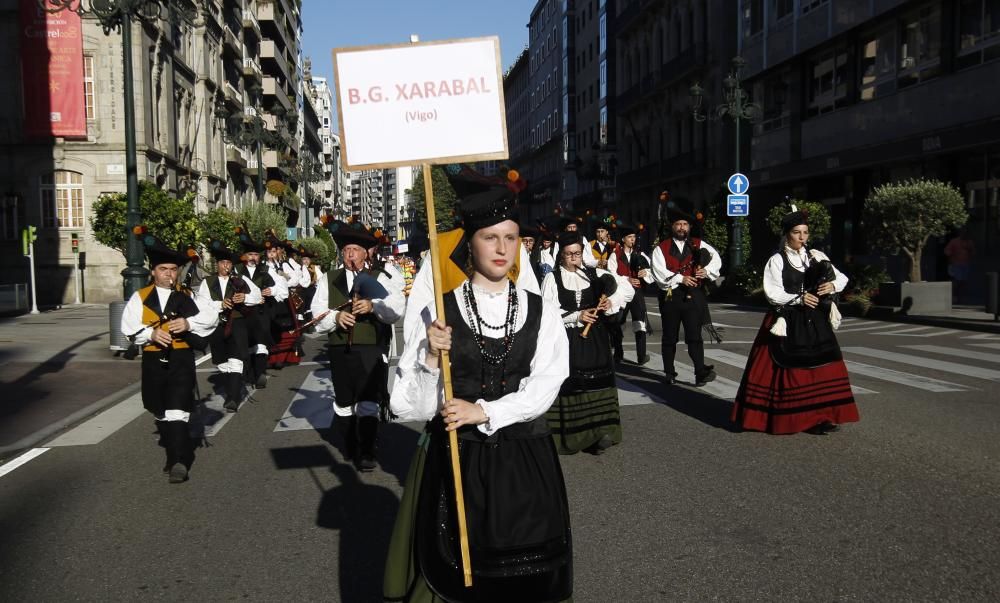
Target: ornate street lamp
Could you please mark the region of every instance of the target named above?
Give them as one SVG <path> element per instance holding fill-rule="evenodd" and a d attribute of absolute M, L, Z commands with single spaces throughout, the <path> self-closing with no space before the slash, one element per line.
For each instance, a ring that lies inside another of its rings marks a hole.
<path fill-rule="evenodd" d="M 697 82 L 689 90 L 692 107 L 692 114 L 695 122 L 703 122 L 707 120 L 716 121 L 727 117 L 733 120 L 735 125 L 735 172 L 741 172 L 741 125 L 744 120 L 755 124 L 760 118 L 763 112 L 758 104 L 750 102 L 749 94 L 742 87 L 742 72 L 747 62 L 741 56 L 732 58 L 732 69 L 723 80 L 725 101 L 706 113 L 701 112 L 705 101 L 705 91 Z M 735 218 L 734 223 L 732 244 L 730 248 L 730 271 L 742 265 L 742 242 L 743 218 Z"/>
<path fill-rule="evenodd" d="M 321 182 L 324 178 L 323 165 L 304 143 L 299 150 L 298 157 L 288 161 L 284 165 L 289 174 L 291 179 L 299 183 L 303 190 L 302 198 L 306 206 L 305 227 L 306 235 L 310 230 L 313 204 L 310 197 L 309 182 Z"/>
<path fill-rule="evenodd" d="M 262 150 L 264 146 L 280 150 L 288 147 L 287 133 L 289 120 L 296 117 L 289 118 L 279 107 L 271 111 L 276 120 L 276 126 L 273 130 L 268 127 L 268 123 L 261 117 L 260 102 L 261 86 L 255 85 L 247 90 L 255 108 L 254 113 L 232 112 L 227 110 L 221 100 L 217 101 L 215 115 L 223 124 L 222 135 L 224 141 L 240 147 L 255 146 L 257 158 L 257 172 L 256 195 L 258 202 L 264 199 L 264 188 L 265 172 L 262 160 Z"/>
<path fill-rule="evenodd" d="M 193 21 L 198 9 L 194 2 L 189 0 L 36 0 L 39 9 L 51 15 L 70 10 L 82 16 L 92 15 L 99 21 L 106 36 L 117 29 L 122 34 L 124 85 L 124 123 L 127 201 L 127 228 L 126 267 L 121 273 L 124 279 L 124 299 L 129 299 L 131 294 L 148 283 L 149 273 L 144 264 L 144 253 L 141 240 L 131 235 L 132 228 L 140 224 L 142 219 L 139 205 L 135 129 L 134 89 L 132 77 L 132 34 L 131 27 L 133 19 L 152 21 L 160 18 L 166 10 L 167 19 Z"/>

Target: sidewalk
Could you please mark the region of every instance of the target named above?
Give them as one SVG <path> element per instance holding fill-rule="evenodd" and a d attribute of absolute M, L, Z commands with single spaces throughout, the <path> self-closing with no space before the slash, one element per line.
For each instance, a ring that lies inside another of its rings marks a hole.
<path fill-rule="evenodd" d="M 139 390 L 140 364 L 115 356 L 109 349 L 108 306 L 103 304 L 67 305 L 37 314 L 0 318 L 0 381 L 5 395 L 0 403 L 0 458 L 7 458 L 19 450 L 29 447 Z"/>
<path fill-rule="evenodd" d="M 955 329 L 969 330 L 1000 334 L 1000 321 L 994 320 L 994 315 L 984 311 L 984 306 L 954 306 L 950 313 L 940 314 L 909 315 L 900 313 L 893 308 L 880 306 L 873 307 L 865 318 L 873 320 L 907 323 Z"/>

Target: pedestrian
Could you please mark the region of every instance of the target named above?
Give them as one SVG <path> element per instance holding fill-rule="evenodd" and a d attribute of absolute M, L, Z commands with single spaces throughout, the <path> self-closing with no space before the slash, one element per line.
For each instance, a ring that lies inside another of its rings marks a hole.
<path fill-rule="evenodd" d="M 633 298 L 620 313 L 617 324 L 608 326 L 615 347 L 614 358 L 616 363 L 622 362 L 624 356 L 623 343 L 624 335 L 623 330 L 629 315 L 632 321 L 631 325 L 636 344 L 637 364 L 644 365 L 649 362 L 650 357 L 646 352 L 647 335 L 649 331 L 648 316 L 644 294 L 644 286 L 654 283 L 649 257 L 635 248 L 637 233 L 635 228 L 623 224 L 617 228 L 621 244 L 617 246 L 608 261 L 608 271 L 627 279 L 634 292 Z"/>
<path fill-rule="evenodd" d="M 559 266 L 544 279 L 542 287 L 542 297 L 559 305 L 570 351 L 570 376 L 562 386 L 559 397 L 546 415 L 560 454 L 573 454 L 582 450 L 597 455 L 622 440 L 620 414 L 614 364 L 608 330 L 618 318 L 609 318 L 631 301 L 635 292 L 626 279 L 620 278 L 605 270 L 583 265 L 583 257 L 591 252 L 582 246 L 581 238 L 576 232 L 563 232 L 559 238 Z"/>
<path fill-rule="evenodd" d="M 267 368 L 269 356 L 269 348 L 274 345 L 271 323 L 277 307 L 288 299 L 288 291 L 282 278 L 274 278 L 266 264 L 261 264 L 261 254 L 266 248 L 264 244 L 253 240 L 247 228 L 243 227 L 236 229 L 243 251 L 244 264 L 236 269 L 234 273 L 253 282 L 261 292 L 263 302 L 255 306 L 244 304 L 254 309 L 252 321 L 248 326 L 250 355 L 251 363 L 245 372 L 256 389 L 264 389 L 267 384 Z"/>
<path fill-rule="evenodd" d="M 782 246 L 770 259 L 765 268 L 763 287 L 771 306 L 754 341 L 732 412 L 731 419 L 739 428 L 776 434 L 791 434 L 805 431 L 816 434 L 825 434 L 837 430 L 840 424 L 859 420 L 846 367 L 834 333 L 839 317 L 831 297 L 845 288 L 849 279 L 833 266 L 826 254 L 806 246 L 809 237 L 808 214 L 792 205 L 791 212 L 782 219 Z"/>
<path fill-rule="evenodd" d="M 409 471 L 388 552 L 383 594 L 387 601 L 506 601 L 535 602 L 568 600 L 572 595 L 572 551 L 567 497 L 558 457 L 544 417 L 568 372 L 568 345 L 557 307 L 511 281 L 519 253 L 517 216 L 514 193 L 499 185 L 476 193 L 466 188 L 457 191 L 464 225 L 460 237 L 441 248 L 442 260 L 467 275 L 451 287 L 443 286 L 447 329 L 441 325 L 432 302 L 416 312 L 434 321 L 406 341 L 392 394 L 392 410 L 402 420 L 427 422 Z M 447 432 L 457 430 L 473 581 L 471 588 L 463 586 Z M 449 350 L 454 399 L 442 400 L 440 353 Z"/>
<path fill-rule="evenodd" d="M 706 279 L 713 281 L 719 277 L 721 268 L 721 257 L 711 245 L 697 237 L 691 236 L 692 227 L 700 221 L 677 202 L 671 201 L 668 207 L 668 221 L 670 228 L 670 236 L 661 241 L 652 251 L 651 266 L 654 279 L 659 289 L 659 305 L 662 321 L 662 352 L 666 383 L 670 385 L 676 382 L 677 373 L 674 366 L 674 362 L 681 324 L 683 324 L 688 353 L 694 364 L 696 386 L 701 386 L 715 379 L 714 366 L 704 364 L 704 345 L 701 333 L 707 310 L 707 301 L 701 282 Z"/>
<path fill-rule="evenodd" d="M 143 226 L 136 226 L 133 233 L 142 240 L 151 269 L 151 283 L 132 294 L 125 307 L 120 322 L 121 332 L 142 349 L 141 369 L 142 375 L 141 396 L 144 408 L 153 415 L 161 444 L 166 450 L 166 462 L 163 468 L 171 484 L 186 481 L 195 458 L 193 441 L 190 436 L 188 423 L 195 403 L 196 378 L 193 349 L 186 339 L 189 334 L 206 338 L 216 326 L 217 318 L 210 306 L 200 307 L 190 295 L 177 289 L 178 268 L 188 262 L 188 255 L 169 248 Z"/>
<path fill-rule="evenodd" d="M 975 254 L 975 244 L 969 236 L 967 227 L 962 227 L 956 236 L 947 243 L 944 249 L 944 254 L 948 260 L 948 273 L 953 282 L 953 299 L 955 303 L 960 303 L 964 297 L 970 273 L 972 260 Z"/>
<path fill-rule="evenodd" d="M 371 232 L 357 220 L 350 223 L 331 221 L 326 225 L 339 249 L 342 264 L 318 281 L 311 309 L 316 319 L 329 310 L 328 314 L 316 324 L 316 332 L 328 334 L 328 355 L 334 390 L 335 429 L 344 442 L 345 457 L 353 460 L 360 471 L 371 472 L 377 467 L 377 443 L 380 418 L 388 418 L 388 360 L 386 355 L 392 334 L 392 327 L 404 313 L 406 303 L 401 284 L 390 284 L 390 274 L 369 260 L 369 249 L 377 245 L 377 241 Z"/>
<path fill-rule="evenodd" d="M 205 278 L 198 290 L 198 298 L 204 303 L 211 305 L 219 318 L 220 325 L 212 334 L 209 340 L 212 360 L 222 375 L 224 394 L 224 409 L 228 412 L 237 412 L 243 400 L 244 380 L 243 376 L 245 364 L 249 361 L 249 323 L 255 319 L 255 312 L 252 308 L 259 305 L 262 300 L 260 289 L 250 279 L 245 279 L 234 273 L 234 265 L 239 259 L 238 254 L 225 246 L 221 241 L 213 240 L 209 244 L 209 250 L 215 260 L 217 273 Z"/>

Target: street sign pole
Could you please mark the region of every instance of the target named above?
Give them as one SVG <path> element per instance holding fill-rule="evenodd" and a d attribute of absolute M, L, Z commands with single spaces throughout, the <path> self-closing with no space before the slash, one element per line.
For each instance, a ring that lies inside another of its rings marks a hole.
<path fill-rule="evenodd" d="M 32 308 L 30 312 L 32 314 L 40 314 L 37 306 L 36 285 L 35 271 L 34 252 L 34 242 L 29 238 L 28 244 L 29 246 L 29 252 L 28 256 L 29 260 L 30 274 L 31 296 Z"/>
<path fill-rule="evenodd" d="M 80 274 L 79 265 L 77 258 L 79 251 L 79 237 L 78 233 L 72 233 L 71 238 L 72 251 L 74 259 L 72 267 L 74 275 L 74 286 L 75 298 L 74 305 L 81 305 L 81 297 Z"/>

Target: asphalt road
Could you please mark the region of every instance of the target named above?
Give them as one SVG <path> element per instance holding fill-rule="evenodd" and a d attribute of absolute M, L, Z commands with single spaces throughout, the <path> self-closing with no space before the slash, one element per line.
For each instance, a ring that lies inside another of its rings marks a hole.
<path fill-rule="evenodd" d="M 685 351 L 678 350 L 679 386 L 664 386 L 658 353 L 649 366 L 621 365 L 624 442 L 601 456 L 561 457 L 570 498 L 575 548 L 575 601 L 771 600 L 997 600 L 1000 596 L 1000 336 L 861 320 L 846 321 L 838 335 L 849 363 L 863 420 L 829 436 L 773 436 L 732 431 L 728 421 L 729 405 L 762 314 L 716 306 L 714 320 L 725 327 L 726 343 L 707 347 L 721 378 L 703 388 L 694 388 Z M 210 363 L 199 365 L 199 386 L 209 400 L 197 423 L 206 436 L 188 483 L 168 485 L 150 420 L 133 397 L 27 454 L 36 456 L 15 469 L 0 465 L 0 599 L 7 601 L 118 600 L 378 600 L 386 546 L 419 426 L 395 424 L 383 427 L 379 471 L 359 476 L 330 442 L 329 381 L 318 340 L 309 342 L 307 364 L 278 372 L 234 416 L 219 413 Z M 104 371 L 137 375 L 138 362 L 95 366 L 93 379 L 105 379 Z"/>

